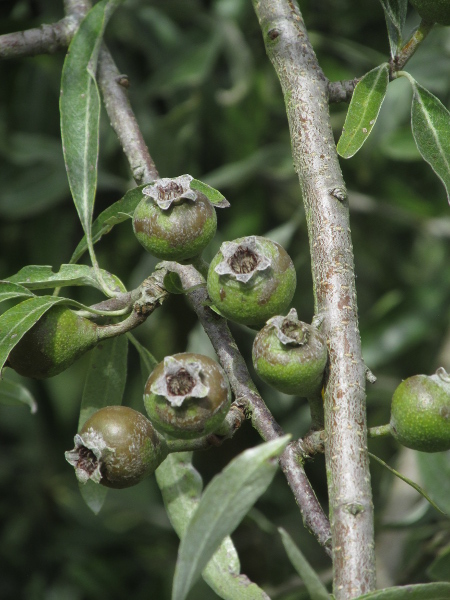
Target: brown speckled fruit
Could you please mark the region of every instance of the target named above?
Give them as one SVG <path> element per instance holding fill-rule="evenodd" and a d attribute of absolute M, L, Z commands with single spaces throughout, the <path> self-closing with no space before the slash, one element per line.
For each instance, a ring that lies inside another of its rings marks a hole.
<path fill-rule="evenodd" d="M 291 259 L 285 250 L 278 243 L 266 238 L 255 236 L 250 236 L 223 243 L 219 251 L 210 264 L 207 280 L 208 294 L 216 309 L 227 319 L 258 329 L 262 327 L 268 319 L 285 311 L 289 306 L 296 288 L 296 273 Z"/>
<path fill-rule="evenodd" d="M 166 358 L 154 368 L 145 386 L 144 402 L 147 413 L 155 428 L 168 435 L 180 439 L 194 439 L 214 432 L 222 423 L 230 407 L 231 393 L 227 379 L 221 367 L 212 359 L 203 355 L 191 353 L 180 353 Z"/>
<path fill-rule="evenodd" d="M 154 472 L 169 453 L 165 440 L 157 433 L 149 420 L 142 414 L 130 408 L 122 406 L 111 406 L 100 409 L 89 418 L 74 439 L 75 445 L 74 449 L 65 453 L 66 460 L 75 468 L 77 478 L 82 484 L 90 480 L 112 488 L 125 488 L 135 485 Z"/>

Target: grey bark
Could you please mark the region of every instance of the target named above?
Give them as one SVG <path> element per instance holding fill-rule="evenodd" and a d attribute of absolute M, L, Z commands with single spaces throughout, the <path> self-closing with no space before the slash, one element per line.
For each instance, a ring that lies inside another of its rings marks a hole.
<path fill-rule="evenodd" d="M 311 254 L 315 308 L 325 318 L 321 329 L 327 337 L 330 363 L 325 392 L 326 461 L 333 548 L 334 593 L 337 600 L 348 600 L 373 590 L 375 585 L 373 522 L 373 508 L 368 463 L 365 400 L 365 377 L 358 325 L 352 243 L 350 235 L 348 203 L 329 119 L 327 81 L 319 65 L 309 40 L 301 14 L 296 4 L 288 0 L 252 0 L 260 23 L 267 53 L 279 77 L 285 100 L 290 130 L 294 164 L 298 174 L 306 213 Z"/>

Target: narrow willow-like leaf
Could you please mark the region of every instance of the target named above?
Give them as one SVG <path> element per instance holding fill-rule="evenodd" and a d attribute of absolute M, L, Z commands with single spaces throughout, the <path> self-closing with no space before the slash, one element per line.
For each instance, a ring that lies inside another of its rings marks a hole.
<path fill-rule="evenodd" d="M 385 97 L 389 80 L 389 65 L 384 63 L 369 72 L 357 83 L 349 107 L 342 134 L 337 145 L 338 154 L 344 158 L 350 158 L 360 149 L 368 137 L 376 121 L 382 104 Z"/>
<path fill-rule="evenodd" d="M 127 364 L 128 342 L 127 337 L 122 335 L 102 342 L 93 349 L 90 354 L 90 361 L 83 391 L 78 427 L 79 431 L 87 419 L 94 413 L 103 407 L 122 404 L 127 375 Z"/>
<path fill-rule="evenodd" d="M 387 24 L 391 52 L 391 56 L 395 57 L 402 44 L 402 33 L 406 18 L 407 10 L 407 0 L 380 0 L 384 10 Z"/>
<path fill-rule="evenodd" d="M 170 521 L 181 539 L 185 534 L 189 521 L 197 509 L 200 499 L 203 486 L 201 477 L 192 464 L 192 452 L 170 454 L 156 471 L 156 478 L 159 485 Z M 230 537 L 226 537 L 207 565 L 202 574 L 204 580 L 223 600 L 269 600 L 265 592 L 244 575 L 240 575 L 240 564 L 238 555 Z"/>
<path fill-rule="evenodd" d="M 21 285 L 29 289 L 40 289 L 70 286 L 90 286 L 102 290 L 93 268 L 86 265 L 63 264 L 57 272 L 54 272 L 51 266 L 43 265 L 30 265 L 23 268 L 16 274 L 8 278 L 8 281 Z M 119 292 L 125 290 L 119 279 L 106 271 L 100 270 L 105 281 L 115 290 Z"/>
<path fill-rule="evenodd" d="M 141 373 L 144 386 L 150 374 L 156 366 L 158 362 L 155 357 L 151 354 L 149 350 L 140 343 L 132 333 L 126 333 L 127 337 L 136 349 L 139 354 L 140 359 Z"/>
<path fill-rule="evenodd" d="M 81 23 L 69 47 L 62 71 L 60 105 L 61 128 L 64 156 L 69 183 L 75 205 L 84 231 L 89 240 L 91 235 L 91 225 L 97 181 L 97 171 L 100 105 L 99 93 L 95 78 L 98 54 L 105 26 L 108 19 L 118 2 L 103 0 L 91 9 Z"/>
<path fill-rule="evenodd" d="M 80 493 L 84 501 L 91 511 L 96 515 L 98 514 L 103 506 L 109 491 L 107 487 L 98 484 L 93 482 L 92 480 L 88 480 L 85 484 L 79 484 Z"/>
<path fill-rule="evenodd" d="M 381 464 L 392 473 L 400 479 L 412 487 L 421 495 L 438 511 L 443 515 L 447 516 L 445 512 L 437 506 L 426 492 L 417 484 L 388 465 L 381 459 L 375 455 L 369 452 L 369 456 L 377 461 Z"/>
<path fill-rule="evenodd" d="M 432 168 L 444 184 L 447 194 L 448 201 L 450 202 L 450 113 L 440 100 L 412 79 L 409 78 L 413 86 L 413 94 L 411 114 L 412 131 L 417 147 L 423 158 Z"/>
<path fill-rule="evenodd" d="M 224 538 L 234 530 L 262 493 L 267 489 L 275 474 L 278 464 L 277 459 L 289 441 L 289 436 L 284 436 L 245 451 L 228 464 L 223 471 L 212 480 L 205 490 L 195 513 L 189 523 L 180 545 L 173 586 L 172 600 L 184 600 L 192 586 Z"/>
<path fill-rule="evenodd" d="M 34 294 L 25 287 L 18 284 L 7 281 L 0 281 L 0 302 L 15 298 L 24 297 L 32 297 Z"/>
<path fill-rule="evenodd" d="M 190 182 L 190 188 L 194 190 L 198 191 L 205 195 L 215 206 L 221 208 L 225 208 L 230 206 L 230 204 L 222 194 L 217 190 L 205 183 L 195 179 Z"/>
<path fill-rule="evenodd" d="M 105 235 L 111 231 L 114 226 L 131 218 L 137 205 L 143 197 L 142 190 L 147 184 L 131 189 L 119 200 L 103 211 L 92 224 L 92 242 L 96 243 Z M 76 263 L 79 259 L 88 248 L 85 235 L 77 246 L 69 262 Z"/>
<path fill-rule="evenodd" d="M 450 514 L 450 450 L 443 452 L 431 453 L 417 452 L 416 459 L 419 469 L 421 481 L 434 501 L 445 510 L 446 514 Z"/>
<path fill-rule="evenodd" d="M 9 354 L 14 347 L 31 327 L 35 324 L 44 313 L 55 304 L 68 301 L 65 299 L 52 296 L 34 296 L 11 308 L 0 316 L 0 372 L 3 367 L 6 360 Z"/>
<path fill-rule="evenodd" d="M 438 582 L 439 583 L 420 584 L 414 585 L 398 586 L 375 591 L 358 597 L 354 600 L 448 600 L 450 597 L 450 583 L 446 583 Z"/>
<path fill-rule="evenodd" d="M 300 550 L 289 535 L 283 528 L 279 528 L 279 532 L 281 536 L 284 547 L 292 564 L 303 581 L 309 593 L 311 600 L 330 600 L 331 597 L 327 590 L 314 570 L 310 565 Z"/>
<path fill-rule="evenodd" d="M 37 405 L 34 398 L 27 388 L 16 382 L 4 379 L 0 381 L 0 404 L 10 405 L 14 406 L 21 405 L 27 405 L 30 409 L 31 413 L 35 413 L 37 410 Z"/>
<path fill-rule="evenodd" d="M 83 391 L 78 427 L 79 431 L 87 419 L 98 410 L 106 406 L 122 404 L 123 393 L 125 388 L 127 373 L 127 358 L 128 342 L 126 336 L 120 336 L 102 342 L 91 351 L 89 367 Z M 96 514 L 101 510 L 107 495 L 107 488 L 88 480 L 87 484 L 79 485 L 80 492 L 87 506 Z"/>

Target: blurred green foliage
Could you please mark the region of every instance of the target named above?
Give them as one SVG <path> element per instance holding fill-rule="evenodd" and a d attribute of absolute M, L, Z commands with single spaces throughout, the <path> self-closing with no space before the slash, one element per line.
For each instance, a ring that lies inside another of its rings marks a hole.
<path fill-rule="evenodd" d="M 298 287 L 293 304 L 302 320 L 312 319 L 313 303 L 308 239 L 297 178 L 292 166 L 288 127 L 279 84 L 264 51 L 261 34 L 249 0 L 128 0 L 112 19 L 105 38 L 120 70 L 130 78 L 129 98 L 161 177 L 187 173 L 218 188 L 231 201 L 231 208 L 220 212 L 218 234 L 204 255 L 210 260 L 222 241 L 245 235 L 270 235 L 285 246 L 297 267 Z M 23 407 L 0 406 L 0 598 L 94 600 L 131 597 L 169 599 L 178 541 L 168 522 L 154 478 L 128 490 L 111 492 L 98 518 L 82 502 L 73 472 L 62 455 L 73 443 L 88 356 L 64 373 L 43 383 L 23 380 L 39 403 L 35 415 Z M 418 372 L 429 374 L 441 365 L 450 370 L 450 214 L 443 186 L 415 149 L 409 126 L 411 92 L 406 80 L 391 85 L 372 135 L 357 156 L 341 163 L 349 192 L 361 331 L 365 361 L 379 379 L 368 391 L 369 425 L 387 423 L 391 394 L 400 380 Z M 69 194 L 60 141 L 58 102 L 63 53 L 0 62 L 0 277 L 8 277 L 27 264 L 59 265 L 68 261 L 83 234 Z M 450 524 L 375 463 L 372 471 L 379 546 L 393 553 L 380 554 L 379 585 L 450 580 Z M 327 583 L 331 579 L 330 563 L 314 539 L 303 528 L 298 510 L 281 473 L 233 536 L 245 573 L 277 600 L 307 599 L 302 584 L 287 560 L 276 527 L 288 530 Z M 359 3 L 348 0 L 300 0 L 300 5 L 320 63 L 330 80 L 358 77 L 388 58 L 389 49 L 383 12 L 378 1 Z M 182 296 L 174 296 L 135 335 L 160 360 L 167 354 L 188 350 L 211 353 L 211 348 Z M 128 221 L 116 227 L 97 247 L 100 266 L 118 275 L 131 290 L 149 274 L 157 261 L 143 252 Z M 448 107 L 450 98 L 450 28 L 435 28 L 406 68 Z M 370 449 L 414 479 L 422 480 L 435 501 L 448 502 L 448 495 L 438 496 L 444 479 L 450 479 L 449 454 L 416 459 L 389 439 L 371 441 Z M 133 186 L 125 158 L 104 113 L 101 128 L 97 215 Z M 18 0 L 0 3 L 0 34 L 53 22 L 63 16 L 62 2 L 51 0 Z M 306 432 L 309 418 L 305 402 L 273 391 L 254 376 L 260 391 L 281 426 L 296 437 Z M 206 482 L 240 451 L 259 442 L 256 434 L 247 423 L 230 443 L 195 458 Z M 137 353 L 130 347 L 125 404 L 142 411 L 142 384 Z M 318 457 L 306 467 L 319 498 L 326 508 L 326 488 L 323 457 Z M 253 332 L 236 326 L 232 330 L 249 365 Z M 73 288 L 70 296 L 87 304 L 101 300 L 99 293 L 87 288 Z M 346 104 L 331 106 L 332 122 L 337 140 L 345 118 Z M 207 600 L 216 596 L 201 582 L 188 597 Z M 406 28 L 409 32 L 419 19 L 411 8 Z"/>

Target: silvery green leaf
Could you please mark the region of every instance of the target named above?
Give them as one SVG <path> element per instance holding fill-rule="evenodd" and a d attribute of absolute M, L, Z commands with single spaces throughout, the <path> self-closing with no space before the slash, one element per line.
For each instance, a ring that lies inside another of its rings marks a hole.
<path fill-rule="evenodd" d="M 192 586 L 224 538 L 234 530 L 262 493 L 266 490 L 273 478 L 278 466 L 278 458 L 289 442 L 289 436 L 284 436 L 245 451 L 228 464 L 220 474 L 215 477 L 205 489 L 197 509 L 189 523 L 180 544 L 173 585 L 172 600 L 184 600 Z"/>
<path fill-rule="evenodd" d="M 389 64 L 383 63 L 363 76 L 356 86 L 351 100 L 342 133 L 337 145 L 338 154 L 344 158 L 350 158 L 360 149 L 368 137 L 375 123 L 385 97 L 389 80 Z"/>
<path fill-rule="evenodd" d="M 450 203 L 450 113 L 440 100 L 409 77 L 413 87 L 413 94 L 411 114 L 412 131 L 418 149 L 425 161 L 429 163 L 444 185 L 447 193 L 447 198 Z"/>
<path fill-rule="evenodd" d="M 309 593 L 311 600 L 330 600 L 331 597 L 327 590 L 312 567 L 310 565 L 300 550 L 289 535 L 283 528 L 279 528 L 279 532 L 281 536 L 284 547 L 292 564 L 303 581 Z"/>

